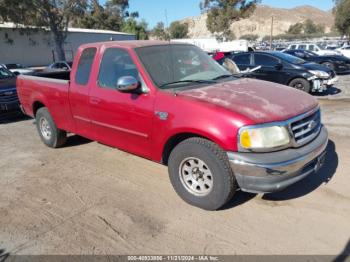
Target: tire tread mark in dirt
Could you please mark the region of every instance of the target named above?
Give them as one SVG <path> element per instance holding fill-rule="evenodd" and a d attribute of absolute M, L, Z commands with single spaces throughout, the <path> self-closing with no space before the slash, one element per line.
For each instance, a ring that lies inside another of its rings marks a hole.
<path fill-rule="evenodd" d="M 69 217 L 61 222 L 51 227 L 47 230 L 43 232 L 36 234 L 33 238 L 28 240 L 9 251 L 10 253 L 15 254 L 20 251 L 25 249 L 25 246 L 29 243 L 35 240 L 36 240 L 50 232 L 51 232 L 68 221 L 69 221 L 78 216 L 86 212 L 94 207 L 95 207 L 96 204 L 90 206 L 85 208 Z"/>
<path fill-rule="evenodd" d="M 106 224 L 112 231 L 116 233 L 119 238 L 120 239 L 128 246 L 134 249 L 137 248 L 129 243 L 129 242 L 122 233 L 117 230 L 112 224 L 103 217 L 98 215 L 97 217 L 105 223 L 103 224 Z"/>

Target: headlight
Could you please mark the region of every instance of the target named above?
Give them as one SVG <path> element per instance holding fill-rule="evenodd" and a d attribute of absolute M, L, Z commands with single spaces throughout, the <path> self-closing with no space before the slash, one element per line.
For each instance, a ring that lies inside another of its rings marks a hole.
<path fill-rule="evenodd" d="M 310 73 L 318 77 L 319 78 L 328 78 L 331 76 L 326 72 L 318 70 L 309 70 Z"/>
<path fill-rule="evenodd" d="M 285 126 L 273 126 L 269 127 L 256 128 L 254 127 L 248 128 L 250 127 L 244 127 L 240 132 L 239 137 L 239 141 L 241 148 L 251 150 L 258 149 L 256 150 L 266 149 L 270 149 L 278 147 L 287 146 L 290 142 L 290 137 L 287 130 Z"/>

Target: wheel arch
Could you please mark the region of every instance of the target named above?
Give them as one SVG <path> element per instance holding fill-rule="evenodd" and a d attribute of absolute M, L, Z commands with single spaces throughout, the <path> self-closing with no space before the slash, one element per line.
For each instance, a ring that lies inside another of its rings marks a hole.
<path fill-rule="evenodd" d="M 41 108 L 46 107 L 46 106 L 43 102 L 39 100 L 35 100 L 32 104 L 32 109 L 33 115 L 35 118 L 37 111 Z"/>
<path fill-rule="evenodd" d="M 197 137 L 202 138 L 217 144 L 218 144 L 219 147 L 221 145 L 214 140 L 216 139 L 213 139 L 206 135 L 198 134 L 200 133 L 188 132 L 182 132 L 173 135 L 169 137 L 163 147 L 161 163 L 165 165 L 169 165 L 168 164 L 169 157 L 173 149 L 180 143 L 185 140 L 190 138 Z"/>

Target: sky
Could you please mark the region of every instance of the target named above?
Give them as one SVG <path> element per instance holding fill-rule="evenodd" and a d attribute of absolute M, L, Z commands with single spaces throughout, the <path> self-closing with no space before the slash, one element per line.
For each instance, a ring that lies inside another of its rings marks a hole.
<path fill-rule="evenodd" d="M 166 23 L 166 17 L 165 13 L 167 13 L 168 21 L 168 25 L 173 21 L 180 20 L 187 17 L 200 15 L 200 10 L 199 6 L 200 0 L 129 0 L 130 11 L 138 11 L 141 19 L 144 18 L 148 23 L 150 28 L 154 27 L 158 21 L 162 21 Z M 274 7 L 285 8 L 291 8 L 302 5 L 309 5 L 314 6 L 323 10 L 330 10 L 333 6 L 333 0 L 262 0 L 261 3 L 265 5 L 269 5 Z"/>

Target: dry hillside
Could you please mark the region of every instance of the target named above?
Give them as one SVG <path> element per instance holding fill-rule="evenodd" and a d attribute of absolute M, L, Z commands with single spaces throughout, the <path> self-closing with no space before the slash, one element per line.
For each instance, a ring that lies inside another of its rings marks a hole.
<path fill-rule="evenodd" d="M 256 34 L 262 37 L 270 34 L 271 26 L 271 17 L 274 16 L 274 35 L 285 33 L 288 30 L 289 26 L 298 22 L 302 22 L 309 18 L 317 24 L 322 24 L 326 26 L 326 32 L 330 31 L 331 27 L 333 26 L 334 20 L 333 16 L 330 12 L 326 12 L 311 6 L 302 6 L 291 9 L 285 9 L 275 8 L 264 5 L 259 5 L 251 17 L 234 23 L 231 25 L 235 33 L 236 37 L 239 37 L 246 34 Z M 198 38 L 201 37 L 210 37 L 212 34 L 206 29 L 206 16 L 205 14 L 198 17 L 194 17 L 183 20 L 189 24 L 189 32 L 190 37 Z"/>

